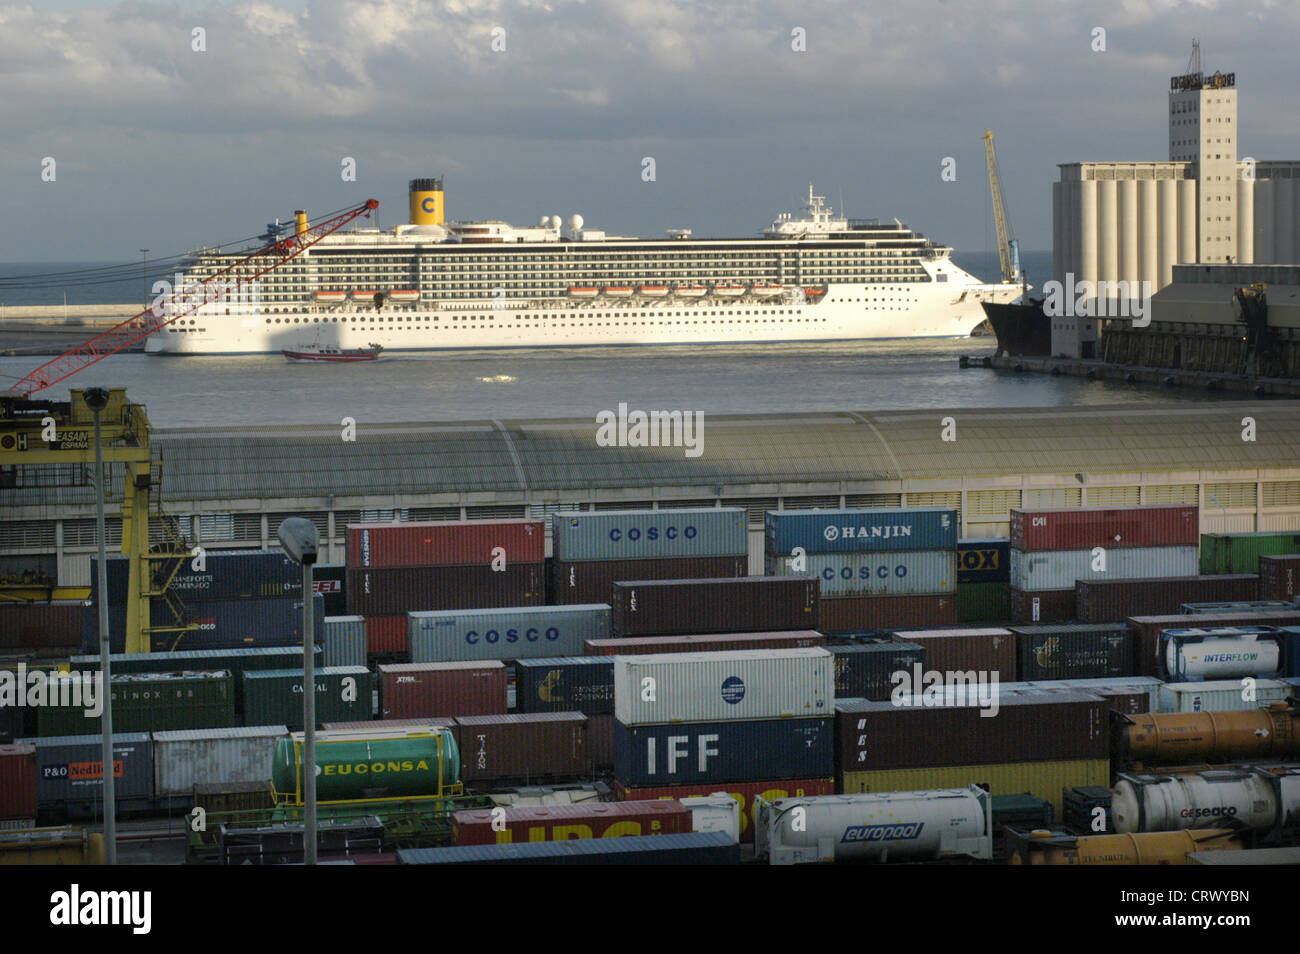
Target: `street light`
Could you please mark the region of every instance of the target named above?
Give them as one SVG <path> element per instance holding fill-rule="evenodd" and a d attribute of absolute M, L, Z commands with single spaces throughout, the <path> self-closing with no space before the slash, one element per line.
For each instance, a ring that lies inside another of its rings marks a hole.
<path fill-rule="evenodd" d="M 106 539 L 104 505 L 105 489 L 102 444 L 101 415 L 109 400 L 109 393 L 105 388 L 94 387 L 83 389 L 83 399 L 94 416 L 96 509 L 98 612 L 98 623 L 101 658 L 100 663 L 102 710 L 102 763 L 105 863 L 112 866 L 116 863 L 115 791 L 111 697 L 111 659 L 105 543 Z"/>
<path fill-rule="evenodd" d="M 312 567 L 318 557 L 318 532 L 313 522 L 305 518 L 287 518 L 278 526 L 277 535 L 286 554 L 303 566 L 303 641 L 304 697 L 303 702 L 304 736 L 303 745 L 305 760 L 302 767 L 304 796 L 304 864 L 316 865 L 317 855 L 315 725 L 315 705 L 313 600 Z"/>

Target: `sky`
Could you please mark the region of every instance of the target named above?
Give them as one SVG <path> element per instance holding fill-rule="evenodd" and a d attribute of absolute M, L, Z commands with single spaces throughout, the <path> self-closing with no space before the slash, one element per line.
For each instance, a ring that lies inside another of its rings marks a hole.
<path fill-rule="evenodd" d="M 647 237 L 685 226 L 699 236 L 755 235 L 781 211 L 798 211 L 810 183 L 851 217 L 896 218 L 960 253 L 996 250 L 982 138 L 992 128 L 1011 227 L 1025 249 L 1051 248 L 1051 185 L 1059 162 L 1166 159 L 1168 78 L 1186 71 L 1193 36 L 1202 38 L 1203 69 L 1236 72 L 1241 155 L 1272 161 L 1300 157 L 1300 117 L 1293 40 L 1300 32 L 1300 5 L 1291 0 L 617 0 L 256 0 L 252 2 L 59 0 L 25 3 L 0 2 L 0 261 L 133 261 L 146 246 L 153 257 L 256 235 L 272 218 L 331 211 L 374 197 L 384 228 L 406 220 L 409 178 L 443 176 L 448 219 L 498 218 L 529 226 L 543 215 L 581 213 L 588 227 Z M 344 159 L 355 160 L 356 181 L 343 181 Z M 955 180 L 941 177 L 947 159 L 955 160 Z M 654 181 L 644 179 L 645 158 L 654 159 Z"/>

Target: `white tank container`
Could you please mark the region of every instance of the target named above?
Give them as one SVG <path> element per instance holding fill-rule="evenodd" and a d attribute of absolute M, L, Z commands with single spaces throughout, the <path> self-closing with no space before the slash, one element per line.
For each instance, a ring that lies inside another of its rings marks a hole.
<path fill-rule="evenodd" d="M 1258 770 L 1240 769 L 1209 770 L 1183 776 L 1121 775 L 1112 793 L 1112 816 L 1117 833 L 1154 832 L 1209 828 L 1229 821 L 1243 824 L 1258 832 L 1267 833 L 1288 822 L 1294 822 L 1300 807 L 1300 766 L 1288 766 L 1285 774 L 1274 776 Z"/>
<path fill-rule="evenodd" d="M 939 858 L 954 855 L 983 859 L 992 858 L 991 795 L 973 784 L 965 789 L 874 793 L 781 799 L 769 803 L 761 798 L 755 799 L 755 844 L 758 857 L 765 857 L 774 865 L 857 860 L 884 861 L 901 858 Z"/>
<path fill-rule="evenodd" d="M 679 798 L 680 804 L 691 809 L 693 821 L 692 827 L 694 832 L 724 832 L 737 844 L 740 840 L 740 806 L 738 801 L 727 793 L 717 793 L 706 796 L 698 796 Z"/>
<path fill-rule="evenodd" d="M 1280 672 L 1282 664 L 1281 644 L 1273 635 L 1252 632 L 1236 628 L 1210 630 L 1194 629 L 1170 630 L 1163 633 L 1165 671 L 1170 679 L 1176 681 L 1215 680 L 1238 678 L 1245 676 L 1272 676 Z"/>
<path fill-rule="evenodd" d="M 1275 702 L 1285 701 L 1295 691 L 1285 683 L 1275 680 L 1254 678 L 1251 693 L 1247 696 L 1244 680 L 1227 680 L 1163 684 L 1158 690 L 1159 700 L 1157 711 L 1162 713 L 1193 712 L 1218 712 L 1251 710 Z"/>

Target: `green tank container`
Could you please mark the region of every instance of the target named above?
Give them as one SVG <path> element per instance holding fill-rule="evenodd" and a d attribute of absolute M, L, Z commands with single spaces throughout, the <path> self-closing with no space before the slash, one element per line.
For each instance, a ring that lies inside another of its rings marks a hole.
<path fill-rule="evenodd" d="M 317 801 L 323 803 L 376 799 L 380 800 L 442 797 L 459 781 L 459 752 L 451 729 L 434 727 L 429 729 L 364 730 L 344 733 L 336 732 L 321 733 L 316 737 Z M 297 804 L 302 803 L 301 778 L 302 732 L 276 742 L 271 779 L 277 800 Z"/>
<path fill-rule="evenodd" d="M 303 727 L 303 671 L 299 668 L 244 672 L 243 677 L 243 701 L 244 725 L 286 725 L 291 731 L 301 731 Z M 368 720 L 373 719 L 372 672 L 361 666 L 320 667 L 315 671 L 316 689 L 316 723 Z"/>
<path fill-rule="evenodd" d="M 142 732 L 232 727 L 238 724 L 233 675 L 228 670 L 152 673 L 127 673 L 112 676 L 111 689 L 114 733 Z M 85 702 L 92 699 L 102 712 L 102 704 L 88 688 L 94 684 L 97 675 L 91 673 L 69 673 L 50 685 L 50 694 L 68 705 L 53 704 L 53 697 L 37 710 L 38 735 L 42 737 L 95 734 L 102 731 L 100 716 L 88 717 Z"/>
<path fill-rule="evenodd" d="M 956 594 L 956 607 L 958 622 L 965 623 L 1003 622 L 1011 620 L 1010 589 L 1009 583 L 1001 582 L 984 582 L 982 583 L 958 583 Z"/>
<path fill-rule="evenodd" d="M 1259 557 L 1267 556 L 1300 553 L 1300 533 L 1290 531 L 1231 534 L 1202 534 L 1200 552 L 1200 575 L 1237 574 L 1256 574 L 1260 572 Z"/>

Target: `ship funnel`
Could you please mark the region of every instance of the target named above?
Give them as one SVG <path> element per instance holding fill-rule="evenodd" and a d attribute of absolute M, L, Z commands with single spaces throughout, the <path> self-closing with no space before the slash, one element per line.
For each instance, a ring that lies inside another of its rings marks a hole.
<path fill-rule="evenodd" d="M 410 225 L 443 225 L 444 219 L 443 182 L 438 178 L 411 179 L 409 186 L 410 214 Z"/>
<path fill-rule="evenodd" d="M 295 220 L 295 236 L 301 236 L 309 229 L 307 214 L 305 210 L 295 210 L 294 214 Z"/>

